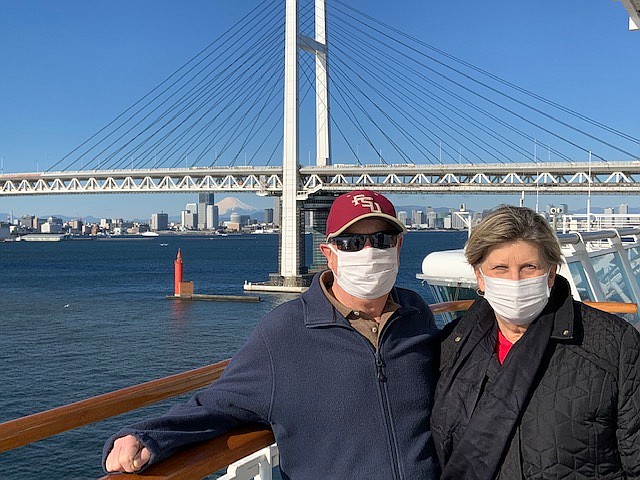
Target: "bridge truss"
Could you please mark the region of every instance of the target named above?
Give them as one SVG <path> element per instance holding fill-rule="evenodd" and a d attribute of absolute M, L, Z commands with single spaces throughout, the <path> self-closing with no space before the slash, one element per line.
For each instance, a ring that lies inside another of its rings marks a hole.
<path fill-rule="evenodd" d="M 304 200 L 310 195 L 322 192 L 343 192 L 359 188 L 368 188 L 388 193 L 487 194 L 503 194 L 535 191 L 547 194 L 640 194 L 640 160 L 629 162 L 535 163 L 442 165 L 340 165 L 299 167 L 300 179 L 297 194 L 298 200 Z M 259 195 L 282 195 L 283 171 L 280 166 L 266 167 L 239 166 L 235 167 L 194 167 L 190 168 L 20 173 L 0 175 L 0 196 L 63 194 L 232 192 L 255 193 Z"/>

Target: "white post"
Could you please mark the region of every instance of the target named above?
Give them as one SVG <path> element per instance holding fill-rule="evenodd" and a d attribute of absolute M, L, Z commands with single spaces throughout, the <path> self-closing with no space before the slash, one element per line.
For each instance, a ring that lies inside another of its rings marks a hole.
<path fill-rule="evenodd" d="M 324 49 L 317 49 L 315 54 L 316 62 L 316 139 L 317 159 L 316 161 L 318 166 L 325 166 L 331 164 L 330 138 L 329 95 L 328 52 L 327 48 L 326 27 L 326 0 L 315 0 L 315 40 L 319 46 L 324 46 Z"/>
<path fill-rule="evenodd" d="M 589 151 L 589 159 L 588 180 L 588 184 L 587 207 L 587 233 L 592 229 L 590 227 L 591 225 L 591 173 L 592 151 Z"/>
<path fill-rule="evenodd" d="M 540 180 L 539 172 L 536 172 L 536 200 L 535 209 L 536 213 L 539 213 L 539 178 Z"/>
<path fill-rule="evenodd" d="M 286 277 L 295 277 L 299 274 L 298 264 L 299 242 L 297 225 L 298 221 L 297 202 L 297 192 L 299 180 L 298 165 L 298 49 L 297 41 L 298 27 L 297 0 L 286 0 L 285 53 L 285 66 L 284 117 L 283 164 L 283 189 L 282 193 L 280 275 Z"/>

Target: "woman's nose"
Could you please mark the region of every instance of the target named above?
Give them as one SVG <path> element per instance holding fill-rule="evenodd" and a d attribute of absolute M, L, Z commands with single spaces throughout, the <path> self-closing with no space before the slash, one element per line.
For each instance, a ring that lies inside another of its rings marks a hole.
<path fill-rule="evenodd" d="M 521 279 L 522 278 L 520 269 L 510 269 L 509 274 L 509 278 L 512 280 L 516 281 Z"/>

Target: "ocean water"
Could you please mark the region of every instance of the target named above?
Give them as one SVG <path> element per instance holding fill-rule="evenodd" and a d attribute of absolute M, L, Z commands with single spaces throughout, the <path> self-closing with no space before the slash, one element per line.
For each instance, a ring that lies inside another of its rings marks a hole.
<path fill-rule="evenodd" d="M 155 239 L 0 243 L 0 422 L 42 411 L 93 396 L 216 362 L 233 356 L 262 316 L 280 303 L 297 298 L 295 294 L 262 294 L 260 303 L 208 302 L 183 302 L 167 300 L 164 295 L 173 293 L 173 264 L 178 248 L 182 250 L 185 280 L 194 280 L 196 293 L 241 294 L 244 281 L 265 281 L 269 273 L 277 271 L 278 235 L 247 235 L 223 237 L 160 237 Z M 53 437 L 0 455 L 0 480 L 29 479 L 93 479 L 103 475 L 100 464 L 102 444 L 111 434 L 122 426 L 150 415 L 160 414 L 179 399 L 171 400 Z M 460 248 L 466 239 L 465 232 L 415 232 L 406 235 L 402 250 L 398 285 L 419 291 L 428 302 L 432 301 L 430 293 L 415 277 L 426 254 L 435 250 Z"/>

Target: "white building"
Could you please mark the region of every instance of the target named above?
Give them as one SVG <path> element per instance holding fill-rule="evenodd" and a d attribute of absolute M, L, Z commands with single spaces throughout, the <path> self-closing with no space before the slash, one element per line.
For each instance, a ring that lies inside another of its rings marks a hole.
<path fill-rule="evenodd" d="M 219 211 L 218 207 L 212 204 L 207 204 L 206 209 L 206 229 L 216 229 L 219 225 Z"/>
<path fill-rule="evenodd" d="M 197 230 L 198 226 L 198 212 L 197 214 L 198 207 L 196 203 L 190 203 L 185 206 L 185 210 L 181 211 L 181 221 L 183 229 L 188 230 Z"/>

